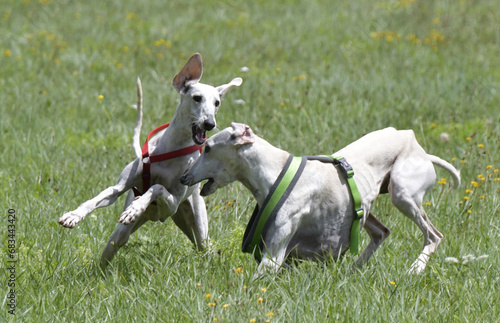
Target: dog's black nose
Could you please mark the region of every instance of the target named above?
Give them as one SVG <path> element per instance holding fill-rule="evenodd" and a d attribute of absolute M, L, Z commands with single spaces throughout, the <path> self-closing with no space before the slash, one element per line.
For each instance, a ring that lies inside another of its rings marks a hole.
<path fill-rule="evenodd" d="M 205 120 L 203 124 L 204 126 L 204 130 L 209 131 L 213 129 L 214 127 L 215 129 L 215 120 L 213 119 L 208 119 L 206 120 Z"/>

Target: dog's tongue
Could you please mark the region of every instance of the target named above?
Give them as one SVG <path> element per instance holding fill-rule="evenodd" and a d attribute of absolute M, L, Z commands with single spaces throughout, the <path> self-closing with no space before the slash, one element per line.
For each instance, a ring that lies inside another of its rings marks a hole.
<path fill-rule="evenodd" d="M 195 125 L 193 125 L 193 130 L 192 128 L 193 134 L 193 138 L 194 142 L 198 145 L 201 145 L 205 143 L 206 139 L 206 131 L 203 130 Z"/>

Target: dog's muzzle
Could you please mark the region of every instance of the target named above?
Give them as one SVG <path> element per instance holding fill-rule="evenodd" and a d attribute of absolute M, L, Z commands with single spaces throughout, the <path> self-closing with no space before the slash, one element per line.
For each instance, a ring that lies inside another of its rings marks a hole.
<path fill-rule="evenodd" d="M 194 142 L 198 145 L 203 145 L 207 139 L 206 132 L 211 130 L 215 128 L 216 124 L 214 118 L 208 118 L 199 126 L 195 123 L 192 124 L 192 138 Z"/>

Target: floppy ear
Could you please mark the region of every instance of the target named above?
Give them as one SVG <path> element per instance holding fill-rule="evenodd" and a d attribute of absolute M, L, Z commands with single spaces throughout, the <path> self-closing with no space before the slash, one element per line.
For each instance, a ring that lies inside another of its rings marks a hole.
<path fill-rule="evenodd" d="M 251 144 L 255 142 L 255 136 L 251 128 L 247 125 L 233 122 L 231 125 L 233 129 L 233 137 L 235 141 L 235 145 L 242 145 Z"/>
<path fill-rule="evenodd" d="M 228 89 L 234 86 L 240 86 L 242 83 L 242 79 L 238 77 L 239 78 L 234 78 L 231 82 L 227 84 L 221 85 L 216 88 L 219 93 L 220 96 L 223 97 L 225 93 L 226 93 Z"/>
<path fill-rule="evenodd" d="M 200 53 L 195 53 L 188 61 L 178 74 L 174 78 L 172 84 L 179 93 L 187 87 L 192 84 L 198 83 L 201 78 L 202 74 L 202 61 Z"/>

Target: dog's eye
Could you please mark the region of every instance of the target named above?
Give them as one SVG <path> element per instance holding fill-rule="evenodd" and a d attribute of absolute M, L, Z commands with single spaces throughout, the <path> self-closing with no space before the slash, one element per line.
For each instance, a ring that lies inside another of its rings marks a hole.
<path fill-rule="evenodd" d="M 215 102 L 215 107 L 219 107 L 220 103 L 219 99 L 218 101 L 217 99 Z"/>
<path fill-rule="evenodd" d="M 202 101 L 202 96 L 198 95 L 194 95 L 193 98 L 194 101 L 199 103 L 200 102 Z"/>
<path fill-rule="evenodd" d="M 209 152 L 211 148 L 210 147 L 209 145 L 205 145 L 204 152 L 207 153 Z"/>

